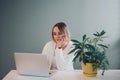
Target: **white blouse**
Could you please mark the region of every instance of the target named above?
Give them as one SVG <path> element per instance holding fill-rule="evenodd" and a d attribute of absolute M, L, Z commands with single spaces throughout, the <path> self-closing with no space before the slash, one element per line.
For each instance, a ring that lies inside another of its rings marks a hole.
<path fill-rule="evenodd" d="M 62 70 L 73 70 L 73 61 L 72 61 L 74 57 L 74 54 L 70 53 L 72 54 L 67 54 L 74 48 L 71 41 L 69 41 L 69 42 L 65 49 L 64 50 L 57 48 L 55 50 L 55 47 L 56 43 L 52 41 L 51 41 L 49 42 L 45 45 L 43 49 L 42 54 L 46 55 L 47 57 L 49 68 L 49 70 L 53 69 Z"/>

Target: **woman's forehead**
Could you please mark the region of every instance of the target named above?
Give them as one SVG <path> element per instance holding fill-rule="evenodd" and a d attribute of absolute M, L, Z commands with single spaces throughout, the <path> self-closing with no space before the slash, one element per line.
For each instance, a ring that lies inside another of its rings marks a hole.
<path fill-rule="evenodd" d="M 61 32 L 57 26 L 55 28 L 54 26 L 53 32 Z"/>

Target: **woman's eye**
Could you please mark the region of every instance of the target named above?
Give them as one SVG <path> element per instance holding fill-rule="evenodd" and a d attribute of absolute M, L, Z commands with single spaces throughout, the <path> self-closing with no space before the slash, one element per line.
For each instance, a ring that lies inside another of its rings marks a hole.
<path fill-rule="evenodd" d="M 58 35 L 62 35 L 62 33 L 61 32 L 55 33 L 53 31 L 53 34 L 54 36 Z"/>
<path fill-rule="evenodd" d="M 58 35 L 62 35 L 61 31 L 60 33 L 59 31 Z"/>
<path fill-rule="evenodd" d="M 53 33 L 53 35 L 56 35 L 56 33 Z"/>

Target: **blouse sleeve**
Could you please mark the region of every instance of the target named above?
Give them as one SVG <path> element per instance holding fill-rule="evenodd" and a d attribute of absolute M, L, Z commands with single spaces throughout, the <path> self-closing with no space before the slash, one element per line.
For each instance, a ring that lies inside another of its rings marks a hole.
<path fill-rule="evenodd" d="M 56 60 L 57 68 L 60 70 L 73 70 L 73 62 L 72 61 L 74 57 L 74 54 L 68 54 L 68 53 L 71 49 L 66 50 L 67 52 L 65 52 L 66 56 L 63 55 L 63 53 L 62 49 L 56 48 L 55 52 Z"/>
<path fill-rule="evenodd" d="M 46 44 L 43 49 L 42 54 L 47 56 L 48 66 L 49 71 L 51 67 L 51 63 L 52 53 L 51 51 L 52 51 L 50 46 L 50 42 Z M 50 54 L 51 54 L 51 55 L 50 56 Z"/>

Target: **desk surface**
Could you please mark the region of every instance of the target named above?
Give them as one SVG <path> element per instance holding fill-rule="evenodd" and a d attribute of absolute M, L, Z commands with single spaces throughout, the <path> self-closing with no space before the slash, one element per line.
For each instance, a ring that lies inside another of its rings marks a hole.
<path fill-rule="evenodd" d="M 67 80 L 65 79 L 70 80 L 120 80 L 120 70 L 109 70 L 105 72 L 104 76 L 101 75 L 101 70 L 98 71 L 98 73 L 96 77 L 86 77 L 82 74 L 82 70 L 75 70 L 73 71 L 58 71 L 52 74 L 50 78 L 52 80 Z M 38 77 L 26 76 L 22 76 L 18 74 L 16 70 L 12 70 L 2 79 L 5 80 L 50 80 L 47 78 Z"/>

